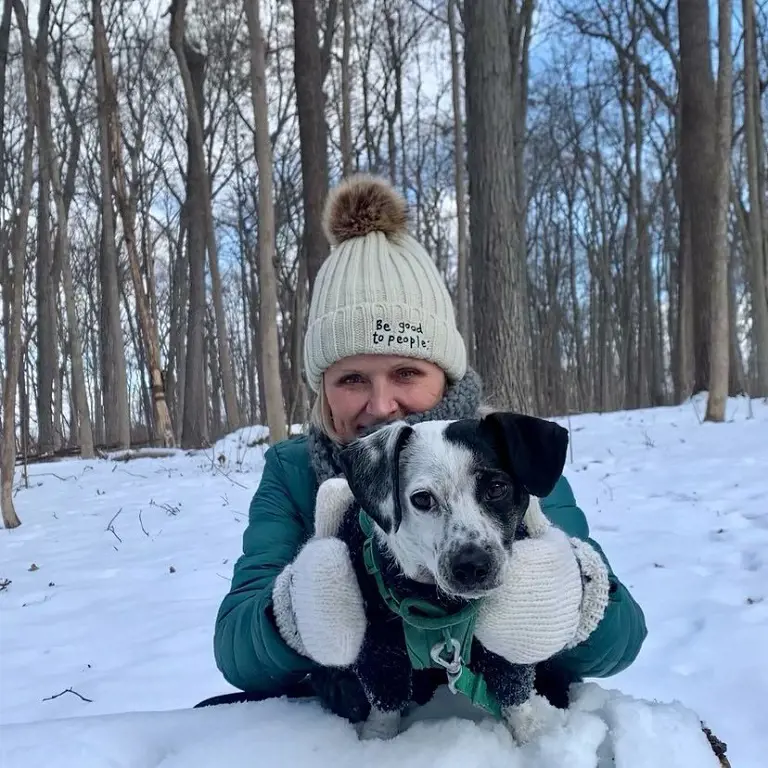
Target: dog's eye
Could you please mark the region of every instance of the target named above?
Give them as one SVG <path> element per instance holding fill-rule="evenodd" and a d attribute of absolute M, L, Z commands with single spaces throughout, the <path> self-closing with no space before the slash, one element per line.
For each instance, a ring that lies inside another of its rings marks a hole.
<path fill-rule="evenodd" d="M 490 500 L 497 500 L 503 497 L 506 493 L 508 488 L 507 484 L 497 481 L 490 484 L 486 492 L 486 498 Z"/>
<path fill-rule="evenodd" d="M 410 500 L 414 507 L 420 510 L 428 510 L 433 506 L 434 502 L 432 495 L 426 491 L 419 491 L 411 494 Z"/>

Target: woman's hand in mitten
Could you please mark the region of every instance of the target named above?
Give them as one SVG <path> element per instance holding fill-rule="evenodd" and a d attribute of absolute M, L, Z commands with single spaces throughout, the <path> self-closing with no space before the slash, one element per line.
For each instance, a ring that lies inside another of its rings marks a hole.
<path fill-rule="evenodd" d="M 587 638 L 602 619 L 609 597 L 608 570 L 601 556 L 587 542 L 570 537 L 547 521 L 540 509 L 538 499 L 533 498 L 526 519 L 530 537 L 513 543 L 503 586 L 483 600 L 478 612 L 475 635 L 486 648 L 512 663 L 531 664 L 546 660 L 562 650 L 575 646 Z"/>
<path fill-rule="evenodd" d="M 297 652 L 324 666 L 344 667 L 350 665 L 356 660 L 363 642 L 367 624 L 362 597 L 346 543 L 335 537 L 345 512 L 353 498 L 345 481 L 333 478 L 322 484 L 317 495 L 315 517 L 315 535 L 299 552 L 294 560 L 286 566 L 276 579 L 273 589 L 273 611 L 280 634 L 289 646 Z"/>

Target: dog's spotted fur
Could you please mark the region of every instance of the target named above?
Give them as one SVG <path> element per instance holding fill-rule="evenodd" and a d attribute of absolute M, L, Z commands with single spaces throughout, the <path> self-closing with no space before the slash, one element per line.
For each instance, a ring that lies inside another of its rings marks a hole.
<path fill-rule="evenodd" d="M 454 611 L 500 586 L 513 541 L 528 534 L 523 519 L 532 495 L 547 495 L 561 474 L 568 434 L 556 424 L 515 414 L 494 414 L 482 419 L 422 423 L 411 427 L 402 422 L 389 425 L 347 447 L 340 456 L 344 472 L 356 500 L 344 517 L 338 536 L 347 543 L 364 599 L 369 625 L 360 655 L 350 671 L 320 672 L 315 679 L 320 698 L 334 711 L 336 702 L 323 695 L 323 680 L 344 678 L 348 696 L 358 696 L 354 719 L 366 720 L 369 736 L 394 735 L 400 715 L 410 702 L 425 703 L 446 678 L 442 670 L 413 671 L 406 648 L 402 624 L 384 602 L 373 579 L 366 574 L 363 558 L 364 535 L 358 523 L 359 504 L 376 523 L 375 541 L 385 583 L 402 596 L 420 598 Z M 471 668 L 483 674 L 491 692 L 506 713 L 529 711 L 535 689 L 549 691 L 551 700 L 566 701 L 568 681 L 551 665 L 513 665 L 473 641 Z M 361 688 L 354 691 L 354 678 Z"/>

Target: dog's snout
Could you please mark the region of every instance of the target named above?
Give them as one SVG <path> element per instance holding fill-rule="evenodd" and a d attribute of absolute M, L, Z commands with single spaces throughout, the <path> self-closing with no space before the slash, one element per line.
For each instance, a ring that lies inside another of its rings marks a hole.
<path fill-rule="evenodd" d="M 451 570 L 455 582 L 463 587 L 474 587 L 483 584 L 487 579 L 491 571 L 492 561 L 490 554 L 478 545 L 470 544 L 461 548 L 453 558 L 451 564 Z"/>

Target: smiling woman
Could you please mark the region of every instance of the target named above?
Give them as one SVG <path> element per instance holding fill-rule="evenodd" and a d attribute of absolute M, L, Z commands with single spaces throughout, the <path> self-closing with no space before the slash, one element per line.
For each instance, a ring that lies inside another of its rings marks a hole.
<path fill-rule="evenodd" d="M 315 536 L 317 490 L 328 479 L 343 476 L 340 454 L 355 438 L 378 430 L 381 425 L 400 420 L 410 425 L 428 421 L 474 419 L 483 413 L 481 380 L 467 364 L 464 340 L 457 329 L 451 297 L 433 259 L 408 231 L 406 202 L 382 179 L 359 175 L 348 178 L 330 194 L 326 207 L 325 231 L 332 248 L 314 283 L 305 342 L 305 377 L 316 397 L 308 434 L 279 443 L 266 452 L 264 471 L 250 507 L 249 521 L 228 594 L 224 597 L 217 616 L 214 640 L 215 659 L 226 680 L 244 692 L 241 696 L 217 698 L 202 704 L 290 695 L 307 696 L 322 690 L 321 698 L 335 713 L 354 721 L 366 719 L 369 704 L 352 668 L 359 654 L 366 619 L 356 574 L 344 542 L 330 535 Z M 589 537 L 589 527 L 565 477 L 560 477 L 551 493 L 540 501 L 541 509 L 558 533 L 513 544 L 516 559 L 527 564 L 498 597 L 492 628 L 498 655 L 531 663 L 544 660 L 564 680 L 609 676 L 626 668 L 637 656 L 646 634 L 643 612 L 612 570 L 599 545 Z"/>

